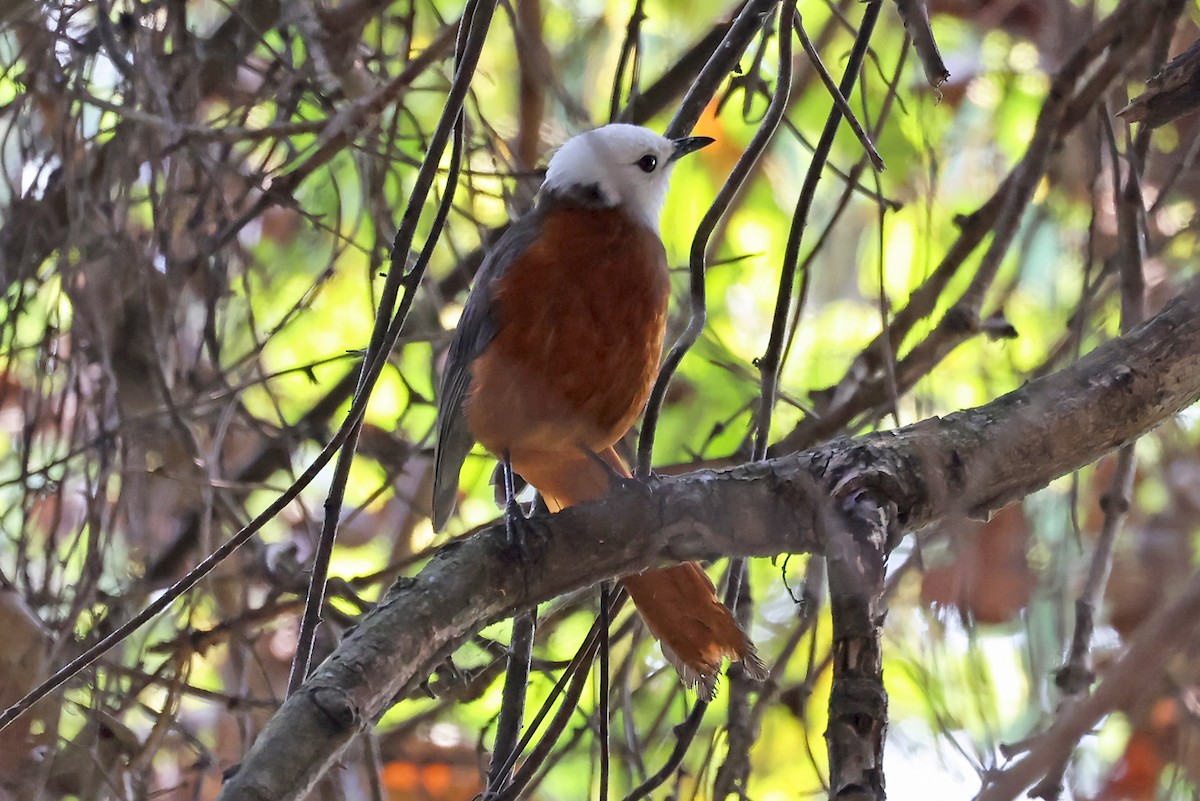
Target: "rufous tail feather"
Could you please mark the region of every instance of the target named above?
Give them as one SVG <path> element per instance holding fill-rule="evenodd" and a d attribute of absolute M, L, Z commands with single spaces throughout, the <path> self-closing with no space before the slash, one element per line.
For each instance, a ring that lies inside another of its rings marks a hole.
<path fill-rule="evenodd" d="M 714 586 L 702 568 L 696 563 L 686 563 L 675 567 L 651 570 L 623 578 L 622 583 L 667 657 L 687 686 L 696 688 L 706 700 L 713 698 L 722 661 L 726 658 L 741 663 L 748 676 L 760 680 L 766 677 L 766 670 L 753 645 L 730 611 L 717 597 Z M 514 463 L 514 468 L 539 491 L 552 511 L 602 497 L 611 486 L 611 477 L 605 469 L 584 453 L 558 459 L 547 459 L 543 453 L 534 465 Z M 619 474 L 630 477 L 628 469 L 612 448 L 598 455 Z"/>

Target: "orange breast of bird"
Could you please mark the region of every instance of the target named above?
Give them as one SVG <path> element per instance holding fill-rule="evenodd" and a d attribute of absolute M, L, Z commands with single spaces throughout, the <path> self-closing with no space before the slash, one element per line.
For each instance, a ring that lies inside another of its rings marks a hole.
<path fill-rule="evenodd" d="M 464 407 L 468 427 L 477 440 L 495 455 L 510 453 L 515 468 L 554 454 L 600 452 L 612 445 L 632 427 L 647 400 L 660 361 L 670 286 L 664 250 L 656 233 L 618 209 L 564 208 L 547 213 L 539 236 L 489 287 L 496 335 L 471 366 L 472 384 Z"/>

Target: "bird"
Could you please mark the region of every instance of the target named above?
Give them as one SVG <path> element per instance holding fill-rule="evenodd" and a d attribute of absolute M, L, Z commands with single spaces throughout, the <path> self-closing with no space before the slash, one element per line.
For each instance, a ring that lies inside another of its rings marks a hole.
<path fill-rule="evenodd" d="M 456 505 L 460 468 L 476 441 L 498 459 L 505 470 L 510 515 L 515 507 L 511 489 L 513 472 L 537 489 L 551 512 L 603 497 L 616 480 L 632 476 L 614 447 L 642 415 L 659 369 L 670 295 L 668 264 L 658 225 L 672 170 L 679 159 L 715 141 L 708 137 L 667 138 L 645 127 L 619 123 L 595 128 L 568 139 L 552 156 L 531 211 L 512 222 L 484 258 L 450 343 L 440 385 L 434 465 L 432 523 L 440 531 Z M 719 599 L 711 581 L 698 563 L 688 563 L 627 576 L 620 581 L 685 685 L 712 699 L 724 660 L 740 661 L 750 678 L 766 677 L 753 643 Z"/>

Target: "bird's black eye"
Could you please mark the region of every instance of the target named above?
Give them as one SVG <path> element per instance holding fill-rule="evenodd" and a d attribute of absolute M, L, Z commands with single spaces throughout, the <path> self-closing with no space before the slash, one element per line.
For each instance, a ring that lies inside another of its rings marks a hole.
<path fill-rule="evenodd" d="M 651 173 L 657 168 L 658 160 L 656 156 L 652 154 L 646 154 L 639 159 L 636 164 L 644 173 Z"/>

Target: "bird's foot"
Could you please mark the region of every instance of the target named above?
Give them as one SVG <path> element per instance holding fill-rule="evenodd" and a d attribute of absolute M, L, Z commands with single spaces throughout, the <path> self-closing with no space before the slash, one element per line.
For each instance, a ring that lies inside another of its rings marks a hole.
<path fill-rule="evenodd" d="M 535 523 L 526 517 L 520 504 L 514 499 L 510 499 L 506 502 L 504 515 L 505 531 L 504 540 L 501 544 L 501 555 L 510 561 L 517 562 L 525 560 L 542 544 L 542 535 Z"/>
<path fill-rule="evenodd" d="M 617 474 L 612 481 L 612 488 L 619 492 L 627 492 L 645 497 L 652 496 L 656 490 L 662 483 L 661 477 L 652 472 L 647 475 L 626 476 Z"/>

